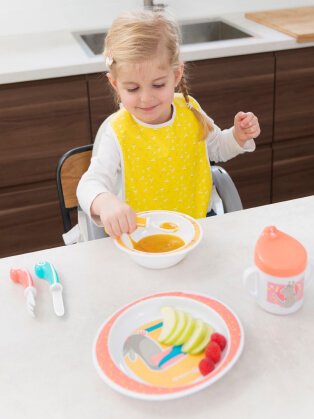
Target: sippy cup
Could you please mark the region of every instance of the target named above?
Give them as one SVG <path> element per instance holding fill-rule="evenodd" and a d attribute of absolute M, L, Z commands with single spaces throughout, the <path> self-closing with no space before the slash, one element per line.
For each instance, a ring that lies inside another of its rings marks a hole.
<path fill-rule="evenodd" d="M 311 278 L 306 250 L 300 242 L 287 234 L 279 230 L 274 226 L 267 226 L 263 231 L 256 243 L 254 257 L 255 266 L 248 268 L 244 273 L 244 286 L 262 308 L 271 313 L 284 315 L 292 313 L 296 311 L 302 306 L 304 299 L 304 288 L 309 285 Z"/>

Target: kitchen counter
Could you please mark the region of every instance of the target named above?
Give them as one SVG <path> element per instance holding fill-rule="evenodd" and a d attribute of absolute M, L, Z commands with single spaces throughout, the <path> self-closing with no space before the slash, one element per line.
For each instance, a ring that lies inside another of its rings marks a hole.
<path fill-rule="evenodd" d="M 4 84 L 20 82 L 101 72 L 107 70 L 102 55 L 90 57 L 86 53 L 71 31 L 56 31 L 51 32 L 28 34 L 23 35 L 23 43 L 20 35 L 0 36 L 0 84 Z M 257 53 L 314 46 L 314 42 L 302 43 L 297 43 L 294 38 L 256 23 L 245 18 L 243 13 L 235 13 L 231 14 L 222 14 L 216 17 L 248 33 L 253 37 L 234 40 L 185 45 L 181 47 L 182 60 L 190 61 Z M 201 20 L 190 20 L 187 22 L 198 22 Z M 91 28 L 96 32 L 101 28 Z M 212 16 L 209 20 L 215 20 Z"/>

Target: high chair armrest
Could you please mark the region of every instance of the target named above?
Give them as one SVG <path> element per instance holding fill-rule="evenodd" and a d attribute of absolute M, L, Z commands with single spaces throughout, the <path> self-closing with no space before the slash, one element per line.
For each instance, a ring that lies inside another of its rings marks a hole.
<path fill-rule="evenodd" d="M 218 193 L 222 200 L 225 213 L 230 212 L 241 210 L 243 209 L 243 207 L 239 194 L 235 185 L 228 173 L 222 167 L 214 165 L 215 166 L 211 166 L 211 170 L 212 174 L 213 182 L 216 187 Z"/>

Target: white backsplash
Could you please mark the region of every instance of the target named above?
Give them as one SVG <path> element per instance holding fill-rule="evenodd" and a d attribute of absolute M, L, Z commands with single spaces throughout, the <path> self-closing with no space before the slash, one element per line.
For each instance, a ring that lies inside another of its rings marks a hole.
<path fill-rule="evenodd" d="M 6 35 L 64 30 L 80 30 L 107 27 L 113 19 L 124 11 L 141 8 L 144 0 L 9 0 L 0 0 L 0 36 Z M 171 12 L 179 19 L 194 18 L 209 16 L 216 16 L 223 13 L 241 12 L 301 6 L 314 5 L 314 0 L 222 0 L 218 2 L 211 0 L 164 0 Z M 156 4 L 163 0 L 155 0 Z"/>

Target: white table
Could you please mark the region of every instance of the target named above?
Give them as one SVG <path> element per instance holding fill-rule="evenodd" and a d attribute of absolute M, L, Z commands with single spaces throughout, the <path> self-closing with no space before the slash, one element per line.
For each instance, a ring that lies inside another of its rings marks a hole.
<path fill-rule="evenodd" d="M 275 316 L 261 310 L 242 287 L 242 271 L 253 262 L 253 246 L 265 225 L 274 225 L 301 241 L 313 258 L 314 252 L 314 196 L 210 218 L 201 221 L 205 233 L 201 245 L 178 265 L 166 270 L 154 271 L 139 267 L 116 248 L 109 238 L 72 246 L 56 248 L 7 258 L 0 260 L 0 419 L 36 419 L 161 418 L 267 418 L 313 418 L 314 375 L 314 285 L 307 290 L 304 306 L 297 313 L 287 316 Z M 236 365 L 220 380 L 203 391 L 185 398 L 164 402 L 149 402 L 132 399 L 115 392 L 100 380 L 92 363 L 92 345 L 99 327 L 110 314 L 127 303 L 146 295 L 165 290 L 189 290 L 207 294 L 224 302 L 234 310 L 242 321 L 245 333 L 244 351 Z M 64 286 L 66 316 L 60 319 L 53 313 L 51 299 L 46 281 L 37 280 L 37 316 L 34 320 L 26 313 L 22 287 L 9 281 L 9 269 L 13 266 L 26 267 L 32 271 L 34 263 L 40 260 L 49 260 L 55 265 Z"/>

